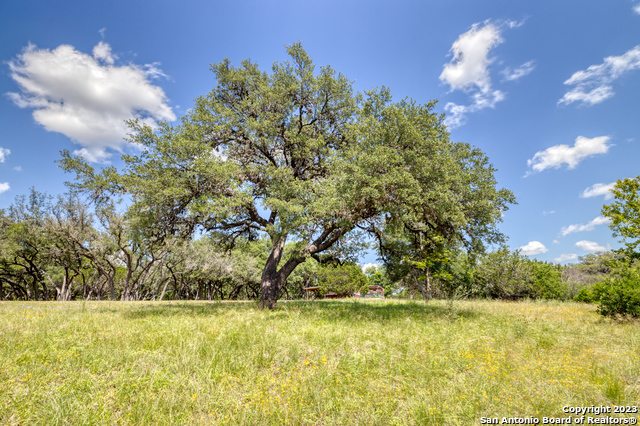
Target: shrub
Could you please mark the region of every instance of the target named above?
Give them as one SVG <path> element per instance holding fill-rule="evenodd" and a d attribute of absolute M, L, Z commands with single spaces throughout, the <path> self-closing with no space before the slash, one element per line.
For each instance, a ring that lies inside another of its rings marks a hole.
<path fill-rule="evenodd" d="M 351 295 L 356 292 L 366 293 L 368 290 L 368 279 L 359 266 L 351 262 L 346 262 L 341 265 L 327 265 L 319 268 L 317 274 L 318 284 L 320 287 L 320 294 L 324 295 L 328 293 L 335 293 L 339 295 Z"/>
<path fill-rule="evenodd" d="M 640 282 L 636 276 L 630 275 L 621 277 L 613 277 L 594 285 L 593 292 L 599 302 L 598 311 L 601 315 L 615 318 L 623 318 L 627 317 L 636 318 L 640 317 Z"/>
<path fill-rule="evenodd" d="M 598 312 L 604 316 L 615 318 L 626 318 L 624 317 L 636 318 L 640 317 L 640 263 L 630 258 L 616 260 L 611 262 L 612 268 L 611 274 L 602 281 L 594 284 L 592 289 L 594 300 L 599 302 Z"/>
<path fill-rule="evenodd" d="M 590 288 L 584 287 L 573 297 L 573 300 L 577 302 L 590 303 L 594 303 L 596 300 L 593 292 Z"/>
<path fill-rule="evenodd" d="M 561 272 L 561 267 L 553 264 L 529 259 L 516 251 L 512 252 L 507 247 L 485 255 L 480 261 L 475 273 L 475 280 L 484 293 L 487 297 L 514 300 L 526 298 L 539 299 L 566 299 L 568 295 L 568 285 L 562 281 Z"/>
<path fill-rule="evenodd" d="M 555 299 L 566 300 L 568 292 L 568 287 L 566 283 L 561 280 L 561 269 L 556 265 L 549 263 L 537 261 L 529 261 L 532 269 L 533 275 L 531 286 L 532 297 L 550 300 L 551 299 Z"/>

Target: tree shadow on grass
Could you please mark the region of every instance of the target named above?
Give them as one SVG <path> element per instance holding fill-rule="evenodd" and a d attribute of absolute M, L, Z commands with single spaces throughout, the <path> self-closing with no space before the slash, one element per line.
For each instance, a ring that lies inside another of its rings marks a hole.
<path fill-rule="evenodd" d="M 276 309 L 269 311 L 261 311 L 254 301 L 223 302 L 215 301 L 173 302 L 168 303 L 131 305 L 122 311 L 121 315 L 131 319 L 151 317 L 188 316 L 200 317 L 207 316 L 232 316 L 237 314 L 242 315 L 253 312 L 266 314 L 265 321 L 276 320 L 297 315 L 312 317 L 319 320 L 336 321 L 388 321 L 407 318 L 424 320 L 442 318 L 474 318 L 480 315 L 479 311 L 458 307 L 452 310 L 444 304 L 436 302 L 426 303 L 419 301 L 396 301 L 368 300 L 360 301 L 352 299 L 341 301 L 318 300 L 314 301 L 280 301 Z"/>
<path fill-rule="evenodd" d="M 457 307 L 452 310 L 445 305 L 438 302 L 425 303 L 421 301 L 391 301 L 367 300 L 361 301 L 352 299 L 348 301 L 329 301 L 297 302 L 300 306 L 301 313 L 307 312 L 314 312 L 316 316 L 332 320 L 342 319 L 351 321 L 355 319 L 377 321 L 385 321 L 408 318 L 417 319 L 454 318 L 473 318 L 479 316 L 479 311 Z"/>
<path fill-rule="evenodd" d="M 253 301 L 176 301 L 174 302 L 157 302 L 147 305 L 142 302 L 141 304 L 133 305 L 122 310 L 122 315 L 131 319 L 151 317 L 194 316 L 194 317 L 215 315 L 217 316 L 233 314 L 235 312 L 258 311 L 257 303 Z"/>

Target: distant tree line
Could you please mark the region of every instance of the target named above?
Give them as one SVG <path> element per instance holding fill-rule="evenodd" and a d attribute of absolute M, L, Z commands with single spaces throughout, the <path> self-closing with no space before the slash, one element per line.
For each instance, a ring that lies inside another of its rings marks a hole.
<path fill-rule="evenodd" d="M 106 202 L 93 207 L 76 196 L 66 194 L 55 197 L 41 193 L 32 188 L 28 195 L 19 195 L 8 209 L 0 211 L 0 300 L 217 300 L 260 299 L 260 273 L 269 253 L 268 241 L 259 238 L 252 241 L 239 241 L 232 250 L 223 250 L 210 236 L 204 235 L 196 239 L 172 238 L 155 243 L 144 235 L 143 223 L 125 211 L 119 211 L 117 204 Z M 280 298 L 291 299 L 303 297 L 305 286 L 321 285 L 320 295 L 332 291 L 343 294 L 366 290 L 367 278 L 355 264 L 347 262 L 336 267 L 322 267 L 316 262 L 308 262 L 289 277 L 287 284 L 281 291 Z"/>
<path fill-rule="evenodd" d="M 594 284 L 609 276 L 611 269 L 609 265 L 616 257 L 612 251 L 581 256 L 575 264 L 563 265 L 531 259 L 506 247 L 480 255 L 473 259 L 463 252 L 457 253 L 443 269 L 431 268 L 429 272 L 419 261 L 417 266 L 409 269 L 400 281 L 400 293 L 403 297 L 442 298 L 484 298 L 516 301 L 526 299 L 564 300 L 593 301 L 584 299 L 585 292 L 589 292 Z M 427 272 L 431 274 L 427 289 Z"/>
<path fill-rule="evenodd" d="M 260 298 L 260 274 L 269 254 L 269 242 L 262 238 L 237 242 L 233 249 L 223 249 L 211 235 L 203 235 L 196 239 L 172 238 L 155 243 L 144 235 L 144 222 L 117 204 L 106 202 L 93 206 L 70 193 L 54 197 L 32 189 L 28 195 L 19 195 L 8 209 L 0 211 L 0 300 L 256 300 Z M 321 297 L 330 292 L 344 297 L 357 292 L 366 293 L 369 285 L 381 285 L 388 296 L 425 299 L 461 297 L 511 300 L 544 299 L 594 301 L 599 288 L 596 284 L 610 276 L 613 262 L 620 257 L 610 252 L 583 256 L 576 264 L 564 266 L 530 259 L 506 247 L 489 253 L 472 256 L 461 250 L 432 252 L 430 260 L 416 261 L 425 258 L 424 254 L 406 249 L 400 259 L 398 252 L 387 257 L 384 265 L 363 270 L 353 262 L 324 265 L 312 260 L 303 264 L 291 274 L 279 297 L 285 299 L 303 298 L 307 287 L 320 287 L 313 297 Z M 284 261 L 293 248 L 293 243 L 285 248 Z"/>

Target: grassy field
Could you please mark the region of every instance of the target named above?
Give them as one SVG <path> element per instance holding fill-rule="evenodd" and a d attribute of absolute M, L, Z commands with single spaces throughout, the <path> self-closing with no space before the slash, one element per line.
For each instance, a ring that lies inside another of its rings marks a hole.
<path fill-rule="evenodd" d="M 598 317 L 593 306 L 572 303 L 472 301 L 459 302 L 453 311 L 443 302 L 371 301 L 332 301 L 280 303 L 276 311 L 259 311 L 254 303 L 170 302 L 0 302 L 0 424 L 14 425 L 155 424 L 327 425 L 360 424 L 387 425 L 474 425 L 483 417 L 567 417 L 562 406 L 607 405 L 640 405 L 640 323 L 615 323 Z"/>

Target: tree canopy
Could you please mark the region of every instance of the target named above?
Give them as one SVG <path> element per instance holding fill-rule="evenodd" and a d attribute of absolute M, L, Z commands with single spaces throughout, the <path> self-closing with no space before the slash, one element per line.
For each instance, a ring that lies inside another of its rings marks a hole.
<path fill-rule="evenodd" d="M 616 200 L 612 204 L 603 206 L 602 211 L 603 215 L 611 220 L 610 227 L 613 231 L 613 235 L 617 237 L 622 237 L 626 243 L 626 255 L 639 258 L 638 247 L 640 243 L 640 175 L 635 178 L 629 178 L 618 180 L 612 191 Z"/>
<path fill-rule="evenodd" d="M 194 108 L 176 125 L 160 123 L 158 129 L 132 120 L 130 141 L 143 147 L 140 155 L 124 155 L 125 168 L 106 167 L 98 172 L 83 159 L 63 151 L 62 168 L 78 173 L 74 186 L 97 200 L 128 193 L 137 222 L 149 239 L 162 239 L 172 235 L 190 236 L 199 229 L 216 237 L 219 243 L 232 246 L 237 238 L 248 240 L 267 234 L 271 251 L 264 265 L 261 280 L 263 306 L 273 309 L 285 280 L 297 266 L 311 257 L 321 262 L 353 259 L 361 249 L 366 232 L 376 236 L 381 247 L 384 233 L 390 223 L 400 224 L 409 230 L 477 250 L 485 243 L 502 240 L 496 225 L 509 204 L 515 202 L 512 192 L 496 188 L 495 170 L 481 151 L 465 143 L 451 143 L 442 115 L 434 112 L 435 101 L 424 105 L 409 99 L 393 102 L 389 89 L 383 88 L 357 93 L 348 79 L 328 66 L 317 69 L 299 42 L 287 48 L 291 61 L 273 64 L 271 74 L 260 70 L 258 65 L 247 60 L 235 68 L 228 59 L 211 66 L 218 82 L 208 95 L 197 98 Z M 284 247 L 288 241 L 294 244 L 285 256 Z"/>

